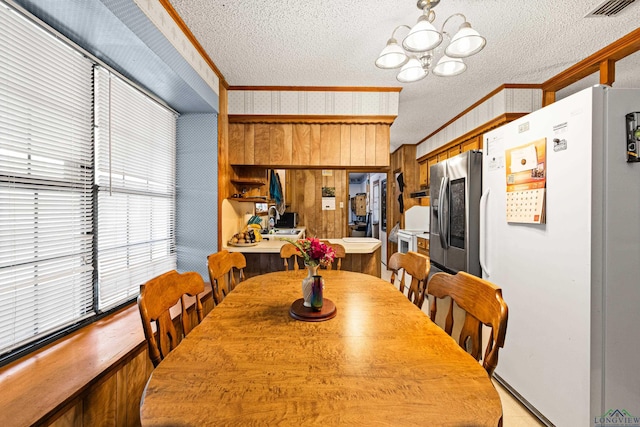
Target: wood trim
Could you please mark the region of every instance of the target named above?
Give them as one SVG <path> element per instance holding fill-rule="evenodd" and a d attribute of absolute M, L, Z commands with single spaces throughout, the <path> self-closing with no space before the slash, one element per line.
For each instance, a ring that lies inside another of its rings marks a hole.
<path fill-rule="evenodd" d="M 220 86 L 218 124 L 218 136 L 217 140 L 218 148 L 218 201 L 217 205 L 218 215 L 218 219 L 222 218 L 222 208 L 223 200 L 230 195 L 230 190 L 227 181 L 232 175 L 229 160 L 229 132 L 228 109 L 228 90 L 224 86 L 221 79 Z M 217 248 L 222 248 L 222 220 L 217 220 Z"/>
<path fill-rule="evenodd" d="M 275 124 L 290 123 L 323 124 L 386 124 L 391 125 L 397 116 L 348 116 L 326 115 L 228 115 L 229 123 L 271 123 Z"/>
<path fill-rule="evenodd" d="M 617 62 L 612 59 L 608 59 L 600 62 L 599 67 L 600 80 L 600 84 L 607 85 L 611 86 L 615 80 L 615 63 Z"/>
<path fill-rule="evenodd" d="M 554 91 L 544 91 L 543 89 L 542 107 L 548 106 L 549 105 L 555 102 L 556 98 L 556 92 Z"/>
<path fill-rule="evenodd" d="M 221 84 L 226 88 L 230 88 L 223 75 L 209 56 L 183 20 L 171 4 L 169 0 L 159 0 L 159 2 L 186 36 L 187 38 L 200 54 L 205 61 L 216 74 L 220 80 Z"/>
<path fill-rule="evenodd" d="M 420 162 L 424 161 L 435 154 L 449 150 L 450 148 L 467 140 L 478 136 L 494 128 L 517 119 L 530 113 L 505 113 L 474 129 L 437 148 L 437 149 L 418 158 L 417 161 Z"/>
<path fill-rule="evenodd" d="M 327 86 L 229 86 L 228 90 L 257 91 L 295 91 L 312 92 L 316 91 L 331 92 L 400 92 L 403 87 L 367 87 L 351 86 L 347 87 Z"/>
<path fill-rule="evenodd" d="M 475 108 L 495 95 L 502 91 L 506 89 L 543 89 L 541 84 L 503 84 L 489 93 L 479 100 L 457 115 L 437 129 L 416 143 L 416 145 L 422 143 L 436 134 Z"/>
<path fill-rule="evenodd" d="M 600 64 L 604 61 L 610 60 L 617 61 L 639 50 L 640 50 L 640 27 L 593 54 L 542 83 L 543 90 L 553 92 L 560 90 L 600 70 Z"/>

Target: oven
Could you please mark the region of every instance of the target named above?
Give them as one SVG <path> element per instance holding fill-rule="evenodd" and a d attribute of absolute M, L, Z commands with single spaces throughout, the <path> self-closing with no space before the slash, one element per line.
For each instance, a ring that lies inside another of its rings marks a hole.
<path fill-rule="evenodd" d="M 429 233 L 430 207 L 426 206 L 413 206 L 405 212 L 405 229 L 399 229 L 397 235 L 398 243 L 398 252 L 405 253 L 410 251 L 417 252 L 417 236 L 425 233 Z"/>
<path fill-rule="evenodd" d="M 398 246 L 398 252 L 402 253 L 406 253 L 410 251 L 417 252 L 417 235 L 426 232 L 423 230 L 417 230 L 399 229 L 397 234 Z"/>

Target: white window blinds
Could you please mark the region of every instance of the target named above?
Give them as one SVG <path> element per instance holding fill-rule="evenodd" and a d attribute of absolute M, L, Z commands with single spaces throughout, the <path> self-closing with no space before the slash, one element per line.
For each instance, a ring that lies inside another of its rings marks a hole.
<path fill-rule="evenodd" d="M 4 353 L 93 314 L 92 241 L 93 222 L 92 203 L 93 167 L 92 112 L 92 62 L 0 3 L 0 154 L 0 354 Z"/>
<path fill-rule="evenodd" d="M 152 278 L 176 267 L 176 256 L 174 230 L 175 200 L 175 144 L 176 118 L 174 113 L 147 97 L 104 69 L 96 68 L 95 77 L 96 167 L 95 181 L 98 187 L 97 246 L 98 286 L 98 306 L 101 311 L 139 294 L 140 285 Z"/>

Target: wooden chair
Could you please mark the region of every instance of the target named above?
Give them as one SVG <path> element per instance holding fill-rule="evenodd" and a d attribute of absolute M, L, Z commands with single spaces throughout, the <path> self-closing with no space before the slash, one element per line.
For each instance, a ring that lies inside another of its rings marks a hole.
<path fill-rule="evenodd" d="M 285 243 L 281 248 L 280 252 L 280 256 L 284 263 L 285 271 L 289 271 L 289 259 L 293 258 L 293 270 L 299 270 L 299 266 L 298 257 L 301 256 L 300 252 L 294 245 L 290 243 Z"/>
<path fill-rule="evenodd" d="M 330 243 L 325 240 L 320 241 L 328 246 L 333 248 L 335 253 L 335 257 L 334 262 L 336 262 L 336 269 L 341 270 L 342 259 L 346 258 L 346 251 L 343 245 L 334 243 Z M 325 268 L 330 270 L 334 267 L 330 264 Z"/>
<path fill-rule="evenodd" d="M 195 272 L 188 272 L 181 274 L 173 270 L 148 281 L 140 287 L 140 294 L 137 301 L 142 321 L 144 333 L 148 344 L 149 355 L 155 368 L 180 342 L 192 329 L 191 319 L 187 313 L 185 294 L 195 298 L 195 306 L 197 318 L 197 324 L 203 320 L 203 310 L 199 294 L 204 292 L 204 282 L 201 276 Z M 182 329 L 181 334 L 177 331 L 173 322 L 170 311 L 179 301 L 181 305 L 181 315 Z M 156 323 L 157 339 L 152 328 L 152 323 Z"/>
<path fill-rule="evenodd" d="M 396 285 L 396 279 L 400 277 L 398 288 L 403 294 L 405 289 L 405 278 L 406 274 L 411 275 L 411 281 L 408 287 L 408 297 L 418 308 L 422 308 L 425 297 L 427 280 L 430 269 L 430 263 L 429 258 L 422 254 L 410 251 L 406 253 L 396 252 L 389 258 L 388 268 L 393 271 L 390 280 L 392 284 Z"/>
<path fill-rule="evenodd" d="M 480 360 L 482 349 L 482 326 L 485 325 L 491 328 L 490 334 L 483 360 L 483 367 L 491 377 L 498 361 L 498 350 L 504 345 L 508 316 L 508 308 L 502 297 L 501 288 L 487 281 L 464 272 L 460 272 L 455 275 L 444 273 L 434 274 L 428 282 L 427 293 L 435 297 L 431 300 L 430 317 L 435 322 L 437 311 L 438 300 L 450 296 L 449 309 L 446 315 L 445 332 L 452 336 L 454 324 L 454 301 L 465 313 L 464 320 L 458 342 L 461 347 L 472 355 L 476 360 Z"/>
<path fill-rule="evenodd" d="M 246 268 L 246 259 L 242 253 L 236 252 L 229 253 L 226 249 L 208 256 L 208 268 L 212 289 L 212 293 L 215 304 L 220 304 L 227 294 L 233 290 L 237 284 L 241 282 L 245 279 L 244 272 L 244 268 Z"/>

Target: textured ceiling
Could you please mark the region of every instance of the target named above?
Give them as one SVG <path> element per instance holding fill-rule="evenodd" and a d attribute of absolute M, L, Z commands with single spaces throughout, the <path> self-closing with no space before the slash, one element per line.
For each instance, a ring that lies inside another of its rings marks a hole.
<path fill-rule="evenodd" d="M 640 0 L 634 3 L 615 18 L 583 18 L 603 0 L 483 0 L 442 0 L 436 8 L 435 27 L 440 28 L 446 18 L 453 13 L 463 13 L 474 28 L 487 38 L 487 45 L 483 51 L 467 60 L 468 70 L 458 77 L 442 78 L 431 75 L 419 82 L 402 85 L 395 78 L 396 70 L 378 70 L 373 63 L 395 27 L 400 24 L 414 25 L 420 13 L 414 0 L 370 0 L 366 2 L 331 0 L 305 2 L 298 0 L 256 1 L 238 0 L 169 0 L 231 85 L 272 86 L 404 86 L 400 96 L 399 115 L 391 129 L 392 151 L 403 143 L 416 143 L 488 93 L 504 83 L 540 83 L 544 81 L 637 28 L 640 21 Z M 640 87 L 640 52 L 618 63 L 615 87 Z M 453 32 L 460 21 L 454 17 L 446 29 Z M 406 33 L 399 29 L 397 35 L 400 40 Z"/>

